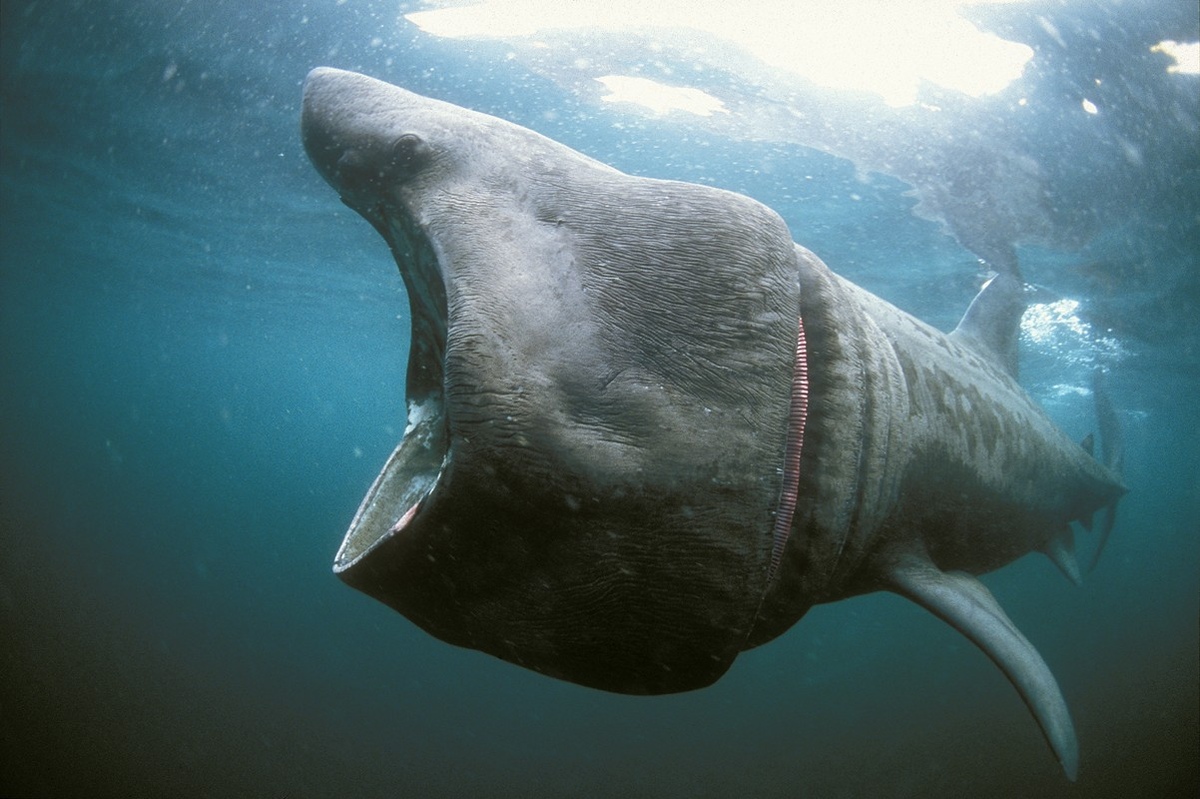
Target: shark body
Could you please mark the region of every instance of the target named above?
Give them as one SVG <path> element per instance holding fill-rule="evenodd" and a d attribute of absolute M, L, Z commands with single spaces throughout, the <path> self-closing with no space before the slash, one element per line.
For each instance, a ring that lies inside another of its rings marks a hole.
<path fill-rule="evenodd" d="M 917 602 L 960 630 L 1005 672 L 1033 713 L 1068 776 L 1074 779 L 1079 755 L 1069 713 L 1049 668 L 976 577 L 1039 550 L 1077 580 L 1072 523 L 1090 528 L 1098 510 L 1107 536 L 1122 488 L 1116 452 L 1103 463 L 1059 430 L 1017 384 L 1015 344 L 1024 302 L 1020 279 L 1006 271 L 985 286 L 953 333 L 940 332 L 831 272 L 814 254 L 796 244 L 780 217 L 750 198 L 708 187 L 629 176 L 519 126 L 352 73 L 321 68 L 306 80 L 302 118 L 303 143 L 318 172 L 390 243 L 408 292 L 412 319 L 406 434 L 367 494 L 334 561 L 337 575 L 441 638 L 559 678 L 615 692 L 652 694 L 700 688 L 722 676 L 739 652 L 781 635 L 813 605 L 886 589 Z M 1101 432 L 1116 427 L 1105 399 Z"/>

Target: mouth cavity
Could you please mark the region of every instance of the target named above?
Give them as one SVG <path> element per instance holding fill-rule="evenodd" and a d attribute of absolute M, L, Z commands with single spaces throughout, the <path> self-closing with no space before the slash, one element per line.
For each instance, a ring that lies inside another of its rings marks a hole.
<path fill-rule="evenodd" d="M 449 460 L 449 433 L 445 409 L 443 379 L 448 315 L 443 273 L 432 245 L 419 226 L 402 213 L 380 207 L 371 220 L 391 246 L 406 287 L 411 314 L 411 341 L 406 383 L 407 425 L 403 436 L 360 505 L 334 561 L 334 573 L 344 573 L 381 544 L 410 525 L 438 484 Z"/>

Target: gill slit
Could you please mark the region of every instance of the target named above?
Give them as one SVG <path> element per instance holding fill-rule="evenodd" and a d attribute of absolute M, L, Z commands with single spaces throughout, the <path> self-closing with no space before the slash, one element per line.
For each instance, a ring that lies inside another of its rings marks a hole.
<path fill-rule="evenodd" d="M 773 532 L 770 562 L 767 578 L 768 587 L 776 577 L 789 538 L 798 497 L 799 470 L 809 401 L 809 389 L 806 342 L 803 319 L 799 318 L 798 329 L 783 468 L 783 483 Z"/>

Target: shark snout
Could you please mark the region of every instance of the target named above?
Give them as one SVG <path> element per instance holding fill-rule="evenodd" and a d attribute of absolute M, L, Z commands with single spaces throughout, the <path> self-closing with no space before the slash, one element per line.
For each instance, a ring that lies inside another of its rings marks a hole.
<path fill-rule="evenodd" d="M 303 145 L 312 164 L 326 181 L 340 192 L 338 166 L 349 150 L 344 130 L 345 111 L 338 113 L 340 84 L 344 83 L 342 71 L 326 68 L 317 68 L 310 72 L 304 83 L 301 120 L 301 136 Z"/>
<path fill-rule="evenodd" d="M 353 206 L 376 202 L 378 194 L 406 181 L 427 161 L 428 149 L 422 137 L 408 128 L 402 102 L 408 92 L 365 76 L 322 66 L 311 71 L 304 82 L 301 122 L 301 135 L 306 152 L 319 173 Z"/>

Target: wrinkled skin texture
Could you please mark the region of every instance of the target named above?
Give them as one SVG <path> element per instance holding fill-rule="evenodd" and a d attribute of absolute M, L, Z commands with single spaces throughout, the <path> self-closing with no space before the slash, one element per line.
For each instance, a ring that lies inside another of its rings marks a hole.
<path fill-rule="evenodd" d="M 974 578 L 943 571 L 986 572 L 1060 539 L 1070 522 L 1112 505 L 1123 490 L 1114 475 L 1055 427 L 1015 383 L 1009 349 L 1023 305 L 1020 285 L 1002 276 L 980 295 L 957 332 L 944 335 L 842 279 L 797 244 L 778 215 L 746 197 L 706 187 L 625 175 L 524 128 L 351 73 L 319 68 L 306 81 L 302 125 L 305 148 L 320 174 L 390 242 L 408 290 L 414 332 L 408 377 L 409 430 L 360 508 L 334 565 L 340 577 L 442 638 L 560 678 L 617 692 L 658 693 L 699 688 L 719 678 L 740 651 L 782 633 L 813 605 L 884 587 L 910 597 L 959 627 L 1005 670 L 1038 718 L 1069 776 L 1075 768 L 1070 720 L 1046 665 Z M 795 514 L 778 571 L 769 568 L 789 436 L 802 447 Z M 810 400 L 803 430 L 790 427 L 800 319 L 808 342 L 803 374 Z"/>
<path fill-rule="evenodd" d="M 389 603 L 437 636 L 561 677 L 612 690 L 653 693 L 699 687 L 716 680 L 742 648 L 762 594 L 773 511 L 778 496 L 799 301 L 792 242 L 780 218 L 745 197 L 689 184 L 633 179 L 524 129 L 346 73 L 327 73 L 307 84 L 304 139 L 314 162 L 350 205 L 370 219 L 400 254 L 413 228 L 437 257 L 427 276 L 408 276 L 410 296 L 436 293 L 422 284 L 435 283 L 445 292 L 447 323 L 441 386 L 431 389 L 410 363 L 409 403 L 441 388 L 449 455 L 440 481 L 400 533 L 381 543 L 342 577 Z M 382 518 L 360 534 L 374 538 L 390 530 L 397 518 Z M 422 346 L 422 310 L 414 308 L 414 348 Z"/>

